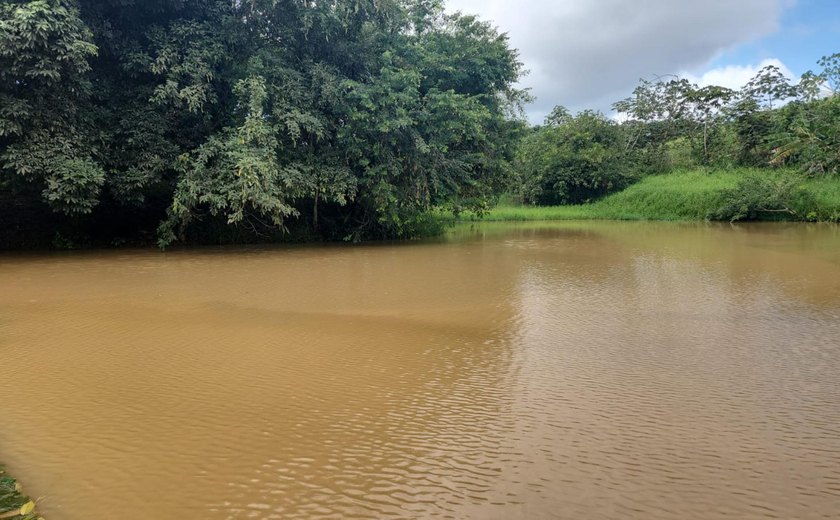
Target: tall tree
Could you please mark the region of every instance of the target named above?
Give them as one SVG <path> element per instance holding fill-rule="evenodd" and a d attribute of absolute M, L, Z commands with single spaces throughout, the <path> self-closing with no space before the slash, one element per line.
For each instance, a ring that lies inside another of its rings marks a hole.
<path fill-rule="evenodd" d="M 96 129 L 85 106 L 90 97 L 91 85 L 87 75 L 91 68 L 89 60 L 97 54 L 97 48 L 92 42 L 92 34 L 80 18 L 79 10 L 70 2 L 59 0 L 39 0 L 30 2 L 13 2 L 0 5 L 0 167 L 15 174 L 18 181 L 33 184 L 40 189 L 44 200 L 54 209 L 69 214 L 91 212 L 96 205 L 105 179 L 105 172 L 95 159 L 97 152 Z"/>
<path fill-rule="evenodd" d="M 43 200 L 56 210 L 71 214 L 91 214 L 95 222 L 150 210 L 164 221 L 159 230 L 162 245 L 223 221 L 228 227 L 271 233 L 294 226 L 331 237 L 413 236 L 423 213 L 433 206 L 483 207 L 501 184 L 522 125 L 520 105 L 526 96 L 514 87 L 522 68 L 505 35 L 471 16 L 447 15 L 437 0 L 242 0 L 32 0 L 17 0 L 0 5 L 0 166 L 15 187 L 39 185 Z"/>

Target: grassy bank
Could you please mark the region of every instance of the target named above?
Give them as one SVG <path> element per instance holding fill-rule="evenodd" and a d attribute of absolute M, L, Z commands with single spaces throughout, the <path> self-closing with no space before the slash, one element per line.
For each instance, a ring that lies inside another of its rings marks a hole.
<path fill-rule="evenodd" d="M 794 188 L 800 196 L 791 197 L 790 208 L 796 213 L 766 212 L 756 217 L 763 220 L 840 220 L 840 178 L 807 178 L 792 170 L 760 170 L 738 169 L 734 170 L 699 170 L 685 171 L 647 177 L 624 190 L 589 204 L 563 206 L 541 207 L 518 205 L 500 205 L 489 212 L 480 220 L 497 221 L 606 219 L 617 220 L 702 220 L 710 218 L 727 202 L 727 192 L 737 188 L 740 181 L 751 176 L 760 177 L 776 182 L 789 181 L 795 184 Z M 478 220 L 474 215 L 466 218 Z"/>
<path fill-rule="evenodd" d="M 20 486 L 13 477 L 6 472 L 4 467 L 0 466 L 0 519 L 29 520 L 40 518 L 35 511 L 35 503 L 23 494 Z"/>

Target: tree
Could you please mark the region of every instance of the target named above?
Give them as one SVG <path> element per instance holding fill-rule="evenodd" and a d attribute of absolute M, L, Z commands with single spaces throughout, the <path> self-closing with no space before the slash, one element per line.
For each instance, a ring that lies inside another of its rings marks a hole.
<path fill-rule="evenodd" d="M 714 130 L 724 121 L 726 117 L 723 111 L 736 96 L 736 91 L 723 87 L 710 85 L 702 88 L 692 86 L 689 92 L 688 97 L 692 105 L 693 118 L 702 129 L 702 152 L 703 162 L 707 164 L 711 161 L 711 153 L 709 145 L 710 132 Z"/>
<path fill-rule="evenodd" d="M 518 164 L 523 176 L 521 191 L 524 199 L 529 202 L 542 205 L 578 203 L 589 201 L 626 186 L 633 179 L 625 160 L 621 131 L 618 125 L 597 112 L 585 111 L 560 123 L 554 123 L 555 117 L 550 117 L 545 126 L 537 130 L 525 139 L 519 154 Z M 561 107 L 554 110 L 551 114 L 563 114 L 566 110 Z"/>
<path fill-rule="evenodd" d="M 830 90 L 830 95 L 836 95 L 840 90 L 840 53 L 835 53 L 830 55 L 824 56 L 819 59 L 817 64 L 824 68 L 820 75 L 826 87 Z"/>
<path fill-rule="evenodd" d="M 826 175 L 837 174 L 840 170 L 840 96 L 833 96 L 828 98 L 816 100 L 797 107 L 786 127 L 786 131 L 777 138 L 778 144 L 773 148 L 770 164 L 776 166 L 791 162 L 799 163 L 809 175 Z"/>
<path fill-rule="evenodd" d="M 790 84 L 789 80 L 776 65 L 767 65 L 758 72 L 745 86 L 741 92 L 742 97 L 753 99 L 760 108 L 772 110 L 774 107 L 774 103 L 778 104 L 796 97 L 798 92 L 796 88 Z"/>
<path fill-rule="evenodd" d="M 106 173 L 95 160 L 94 128 L 77 107 L 89 98 L 90 86 L 86 74 L 90 69 L 89 60 L 97 54 L 97 47 L 91 42 L 91 34 L 70 2 L 58 0 L 31 1 L 0 4 L 0 123 L 0 167 L 13 172 L 20 181 L 40 186 L 43 199 L 54 209 L 68 214 L 90 213 L 97 203 Z"/>
<path fill-rule="evenodd" d="M 834 174 L 840 171 L 840 106 L 837 93 L 840 86 L 840 52 L 829 56 L 823 56 L 817 63 L 824 68 L 818 75 L 808 70 L 803 76 L 798 87 L 800 101 L 782 109 L 777 115 L 783 118 L 783 123 L 773 136 L 773 148 L 770 164 L 775 166 L 795 162 L 801 164 L 808 174 Z"/>
<path fill-rule="evenodd" d="M 674 77 L 670 79 L 659 77 L 654 81 L 642 79 L 631 96 L 613 104 L 613 109 L 625 118 L 622 126 L 625 131 L 625 152 L 636 157 L 639 167 L 649 172 L 665 170 L 669 167 L 668 160 L 667 146 L 670 141 L 681 136 L 694 136 L 690 129 L 694 124 L 692 117 L 691 97 L 695 87 L 685 79 Z"/>
<path fill-rule="evenodd" d="M 256 76 L 237 83 L 235 91 L 246 110 L 241 127 L 224 129 L 221 135 L 212 137 L 195 152 L 194 157 L 182 156 L 182 175 L 177 186 L 168 219 L 161 225 L 160 242 L 163 247 L 178 237 L 172 230 L 179 224 L 181 230 L 191 222 L 196 211 L 203 207 L 213 216 L 223 215 L 228 224 L 237 224 L 251 218 L 267 218 L 275 226 L 283 226 L 286 216 L 297 216 L 297 211 L 288 203 L 296 194 L 302 172 L 293 167 L 284 167 L 278 162 L 276 129 L 265 119 L 264 106 L 267 96 L 264 78 Z"/>
<path fill-rule="evenodd" d="M 436 205 L 456 209 L 485 207 L 504 182 L 522 124 L 521 104 L 528 96 L 514 87 L 523 70 L 505 35 L 475 17 L 446 14 L 438 0 L 337 0 L 329 3 L 304 0 L 150 0 L 145 2 L 98 0 L 20 0 L 0 5 L 0 167 L 9 179 L 0 189 L 24 191 L 37 184 L 50 208 L 69 214 L 90 214 L 86 222 L 125 219 L 133 214 L 160 221 L 161 245 L 223 224 L 257 237 L 298 225 L 330 238 L 401 237 L 414 235 L 423 214 Z"/>

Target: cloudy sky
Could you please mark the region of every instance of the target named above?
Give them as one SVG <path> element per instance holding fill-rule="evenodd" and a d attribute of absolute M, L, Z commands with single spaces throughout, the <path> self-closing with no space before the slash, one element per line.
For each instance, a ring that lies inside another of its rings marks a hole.
<path fill-rule="evenodd" d="M 820 56 L 840 52 L 840 0 L 447 0 L 447 10 L 480 15 L 508 34 L 513 47 L 519 49 L 521 59 L 530 73 L 522 82 L 538 98 L 528 109 L 530 121 L 537 123 L 556 105 L 561 104 L 575 111 L 593 107 L 610 114 L 610 104 L 629 95 L 641 77 L 651 78 L 656 75 L 679 74 L 701 84 L 716 84 L 738 89 L 764 65 L 775 64 L 795 79 L 807 70 L 817 68 L 816 61 Z"/>

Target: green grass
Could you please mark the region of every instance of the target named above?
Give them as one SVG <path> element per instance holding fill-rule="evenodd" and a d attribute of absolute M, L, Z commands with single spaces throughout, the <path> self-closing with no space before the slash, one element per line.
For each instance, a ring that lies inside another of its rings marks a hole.
<path fill-rule="evenodd" d="M 795 170 L 768 170 L 734 169 L 730 170 L 700 170 L 682 171 L 648 177 L 620 192 L 615 193 L 590 204 L 544 207 L 505 204 L 498 206 L 482 217 L 467 215 L 466 220 L 505 221 L 556 220 L 647 220 L 680 221 L 703 220 L 720 208 L 724 202 L 723 191 L 735 188 L 741 178 L 751 174 L 775 177 L 799 175 Z M 840 220 L 840 178 L 824 178 L 814 179 L 802 177 L 800 186 L 811 195 L 816 203 L 816 208 L 798 208 L 803 219 L 810 214 L 817 214 L 820 220 Z"/>
<path fill-rule="evenodd" d="M 825 219 L 840 222 L 840 179 L 836 178 L 820 178 L 807 181 L 805 184 L 806 189 L 814 198 L 821 216 Z"/>
<path fill-rule="evenodd" d="M 39 518 L 30 499 L 22 493 L 21 489 L 14 478 L 7 474 L 4 467 L 0 466 L 0 519 L 29 520 Z"/>

